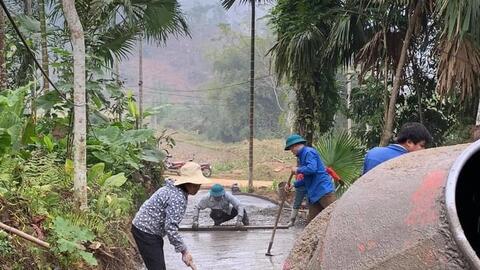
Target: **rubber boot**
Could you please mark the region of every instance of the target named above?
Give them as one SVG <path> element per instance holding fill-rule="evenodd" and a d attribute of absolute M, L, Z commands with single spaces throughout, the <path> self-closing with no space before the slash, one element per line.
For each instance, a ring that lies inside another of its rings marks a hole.
<path fill-rule="evenodd" d="M 245 226 L 248 226 L 249 224 L 249 220 L 246 210 L 244 210 L 244 213 L 242 221 Z"/>
<path fill-rule="evenodd" d="M 292 210 L 289 223 L 288 222 L 287 226 L 290 227 L 294 226 L 296 220 L 297 214 L 298 216 L 299 209 L 292 209 Z"/>

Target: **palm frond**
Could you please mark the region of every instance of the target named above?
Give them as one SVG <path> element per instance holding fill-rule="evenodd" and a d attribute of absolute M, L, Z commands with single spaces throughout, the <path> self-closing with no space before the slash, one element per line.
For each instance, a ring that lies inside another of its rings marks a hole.
<path fill-rule="evenodd" d="M 324 44 L 325 36 L 315 25 L 309 25 L 308 27 L 297 32 L 292 35 L 289 33 L 281 37 L 277 43 L 270 50 L 274 57 L 274 64 L 276 73 L 280 77 L 286 76 L 289 77 L 301 77 L 308 76 L 316 67 L 320 50 Z"/>
<path fill-rule="evenodd" d="M 462 38 L 458 37 L 451 39 L 444 35 L 438 47 L 440 58 L 438 69 L 438 80 L 437 89 L 441 95 L 445 95 L 458 88 L 460 91 L 460 95 L 462 100 L 468 97 L 472 97 L 476 95 L 475 91 L 480 85 L 480 47 L 467 37 Z"/>
<path fill-rule="evenodd" d="M 349 62 L 351 57 L 347 56 L 348 55 L 350 51 L 351 45 L 351 35 L 350 33 L 351 17 L 345 14 L 337 19 L 334 23 L 331 32 L 329 36 L 329 40 L 328 44 L 329 48 L 328 52 L 330 53 L 334 51 L 339 51 L 339 56 L 341 57 L 346 56 L 346 61 Z"/>
<path fill-rule="evenodd" d="M 252 1 L 255 1 L 259 3 L 259 4 L 263 2 L 263 3 L 270 2 L 269 0 L 222 0 L 222 2 L 221 3 L 224 8 L 228 10 L 229 9 L 236 3 L 241 4 L 251 4 Z"/>
<path fill-rule="evenodd" d="M 98 49 L 94 53 L 105 59 L 105 63 L 110 66 L 114 65 L 113 64 L 113 60 L 116 59 L 120 60 L 122 59 L 126 59 L 129 55 L 135 48 L 138 36 L 141 30 L 138 26 L 132 25 L 127 25 L 119 26 L 117 25 L 113 27 L 108 29 L 104 34 L 99 37 L 99 43 L 94 47 Z"/>
<path fill-rule="evenodd" d="M 343 192 L 360 176 L 363 162 L 363 157 L 364 151 L 359 141 L 344 131 L 339 133 L 328 133 L 317 140 L 314 144 L 320 155 L 325 166 L 333 168 L 341 178 L 344 183 L 345 183 L 343 187 L 339 187 L 338 191 Z"/>
<path fill-rule="evenodd" d="M 186 19 L 177 1 L 168 0 L 170 1 L 162 0 L 164 1 L 149 1 L 143 13 L 143 27 L 145 31 L 145 37 L 150 41 L 154 40 L 162 42 L 166 42 L 168 36 L 172 35 L 176 37 L 181 36 L 190 36 Z"/>
<path fill-rule="evenodd" d="M 379 62 L 383 62 L 385 57 L 385 52 L 384 43 L 385 35 L 383 31 L 377 31 L 372 37 L 358 52 L 358 53 L 355 57 L 355 65 L 361 64 L 361 70 L 360 77 L 362 77 L 369 71 L 376 66 Z M 404 36 L 403 32 L 398 31 L 396 32 L 387 32 L 386 36 L 387 50 L 387 57 L 388 63 L 392 63 L 392 66 L 396 66 L 400 58 L 401 51 L 401 47 L 397 44 L 401 44 Z"/>
<path fill-rule="evenodd" d="M 478 42 L 480 38 L 480 27 L 477 26 L 480 21 L 480 0 L 471 0 L 467 1 L 463 0 L 439 0 L 436 5 L 439 16 L 444 22 L 444 34 L 451 39 L 457 36 L 463 37 L 465 34 L 469 34 Z"/>

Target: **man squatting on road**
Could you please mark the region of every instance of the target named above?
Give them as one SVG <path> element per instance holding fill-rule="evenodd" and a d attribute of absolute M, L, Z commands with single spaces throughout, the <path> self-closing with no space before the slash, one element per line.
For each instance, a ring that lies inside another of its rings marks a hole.
<path fill-rule="evenodd" d="M 222 185 L 218 184 L 214 184 L 208 193 L 195 205 L 194 209 L 194 213 L 192 227 L 193 229 L 197 229 L 199 225 L 198 221 L 200 210 L 207 209 L 207 208 L 211 209 L 210 216 L 213 220 L 215 226 L 218 226 L 225 222 L 237 217 L 236 226 L 240 227 L 243 225 L 249 225 L 249 222 L 246 210 L 240 201 L 230 193 L 226 193 Z"/>

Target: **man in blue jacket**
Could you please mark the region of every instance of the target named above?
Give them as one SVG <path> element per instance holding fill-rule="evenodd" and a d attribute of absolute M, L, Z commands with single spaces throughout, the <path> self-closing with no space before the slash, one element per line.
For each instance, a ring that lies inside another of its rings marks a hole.
<path fill-rule="evenodd" d="M 308 206 L 309 210 L 307 220 L 307 224 L 321 212 L 325 208 L 336 200 L 335 192 L 335 188 L 332 180 L 319 156 L 318 152 L 314 148 L 306 146 L 306 140 L 298 134 L 293 134 L 287 138 L 285 148 L 286 151 L 290 151 L 298 158 L 298 167 L 292 167 L 292 173 L 303 175 L 303 182 L 307 191 Z"/>
<path fill-rule="evenodd" d="M 380 164 L 386 161 L 407 153 L 425 149 L 426 145 L 432 143 L 432 137 L 429 132 L 423 124 L 416 122 L 411 122 L 403 125 L 399 132 L 395 143 L 385 147 L 376 147 L 368 151 L 365 157 L 364 163 L 363 174 L 364 174 Z"/>

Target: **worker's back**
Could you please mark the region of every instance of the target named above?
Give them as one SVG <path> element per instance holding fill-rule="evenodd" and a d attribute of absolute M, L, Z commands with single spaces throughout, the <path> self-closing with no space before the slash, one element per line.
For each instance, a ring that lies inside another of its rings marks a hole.
<path fill-rule="evenodd" d="M 369 171 L 380 164 L 386 161 L 404 154 L 408 152 L 406 148 L 398 144 L 392 144 L 385 147 L 376 147 L 368 151 L 365 157 L 363 172 L 363 175 Z"/>

